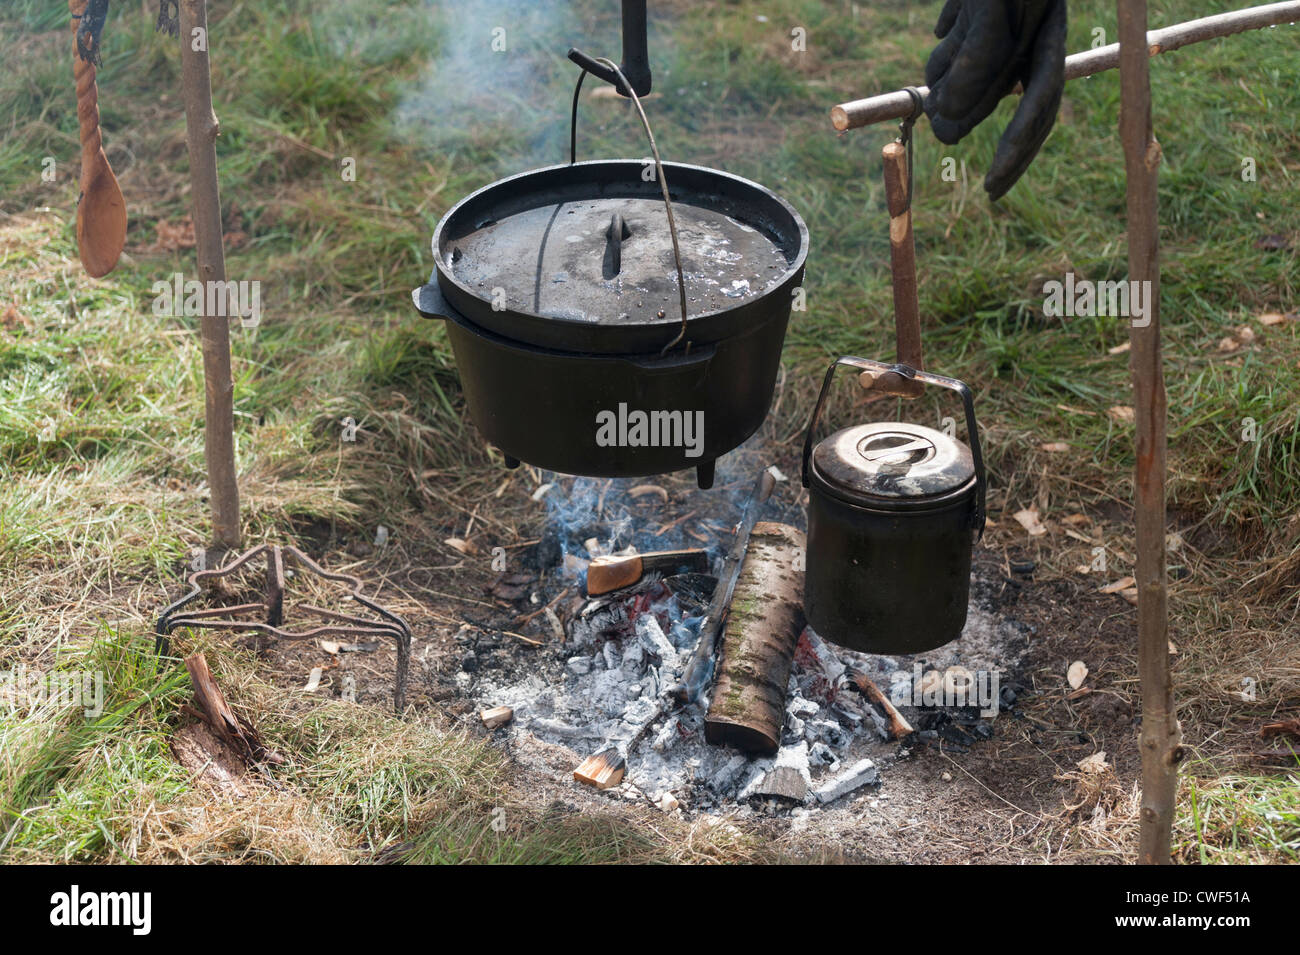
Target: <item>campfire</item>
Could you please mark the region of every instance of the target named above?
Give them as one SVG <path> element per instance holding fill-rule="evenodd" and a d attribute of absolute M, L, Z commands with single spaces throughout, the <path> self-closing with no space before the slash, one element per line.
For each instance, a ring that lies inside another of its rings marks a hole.
<path fill-rule="evenodd" d="M 532 595 L 547 639 L 503 645 L 489 668 L 473 654 L 454 678 L 460 692 L 473 702 L 485 727 L 507 741 L 519 761 L 549 771 L 569 760 L 576 781 L 612 798 L 646 801 L 666 811 L 805 812 L 847 801 L 846 797 L 889 798 L 883 787 L 889 767 L 927 745 L 958 753 L 993 735 L 999 714 L 1014 706 L 1018 690 L 1013 676 L 1026 648 L 1026 627 L 981 608 L 978 582 L 961 641 L 924 654 L 886 657 L 835 647 L 806 626 L 801 607 L 803 531 L 790 524 L 758 520 L 753 495 L 715 505 L 716 517 L 700 520 L 697 512 L 647 522 L 637 499 L 668 493 L 653 485 L 616 488 L 611 481 L 556 477 L 542 494 L 549 523 L 537 550 L 542 587 Z M 707 632 L 739 541 L 742 557 L 713 654 Z M 710 656 L 709 676 L 698 696 L 684 692 L 692 662 Z M 753 531 L 741 541 L 747 517 Z"/>

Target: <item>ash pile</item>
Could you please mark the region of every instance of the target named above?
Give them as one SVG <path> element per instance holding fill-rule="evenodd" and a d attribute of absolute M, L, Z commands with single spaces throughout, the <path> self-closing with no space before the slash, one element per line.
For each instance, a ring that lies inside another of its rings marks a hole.
<path fill-rule="evenodd" d="M 802 533 L 788 525 L 751 522 L 752 534 L 722 632 L 704 681 L 692 670 L 729 564 L 717 550 L 671 551 L 673 562 L 658 571 L 650 554 L 636 560 L 644 571 L 627 585 L 557 607 L 556 620 L 565 637 L 538 648 L 515 647 L 520 666 L 456 677 L 489 728 L 504 737 L 516 760 L 549 773 L 571 753 L 574 779 L 614 798 L 646 801 L 666 811 L 799 814 L 863 799 L 888 799 L 888 768 L 928 746 L 959 753 L 993 736 L 999 716 L 1014 707 L 1020 688 L 1011 680 L 1028 648 L 1026 626 L 972 603 L 962 639 L 920 656 L 872 656 L 833 646 L 804 625 L 800 608 L 800 574 L 790 560 L 802 542 Z M 638 554 L 630 547 L 611 555 L 596 538 L 564 546 L 556 561 L 593 587 L 606 568 Z M 682 692 L 692 682 L 704 684 L 697 695 Z"/>

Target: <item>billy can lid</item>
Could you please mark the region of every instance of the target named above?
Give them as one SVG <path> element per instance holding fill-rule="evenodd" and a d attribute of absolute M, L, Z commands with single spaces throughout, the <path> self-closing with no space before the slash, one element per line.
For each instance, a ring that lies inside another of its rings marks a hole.
<path fill-rule="evenodd" d="M 927 499 L 957 490 L 974 479 L 975 469 L 971 452 L 967 445 L 934 429 L 910 423 L 878 422 L 845 428 L 829 436 L 817 445 L 812 454 L 813 471 L 836 493 L 849 498 Z"/>

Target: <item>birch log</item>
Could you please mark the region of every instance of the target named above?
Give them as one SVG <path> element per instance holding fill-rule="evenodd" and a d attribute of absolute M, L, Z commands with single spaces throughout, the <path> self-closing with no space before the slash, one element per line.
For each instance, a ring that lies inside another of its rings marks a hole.
<path fill-rule="evenodd" d="M 750 538 L 746 558 L 738 579 L 724 631 L 718 675 L 705 722 L 705 737 L 709 743 L 732 745 L 746 751 L 771 755 L 778 750 L 784 718 L 789 674 L 797 640 L 804 627 L 802 571 L 797 569 L 806 541 L 802 531 L 781 523 L 757 522 Z"/>

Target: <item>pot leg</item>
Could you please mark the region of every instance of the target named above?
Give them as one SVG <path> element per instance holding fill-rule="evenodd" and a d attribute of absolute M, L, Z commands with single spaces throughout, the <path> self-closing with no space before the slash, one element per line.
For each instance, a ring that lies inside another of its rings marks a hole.
<path fill-rule="evenodd" d="M 700 489 L 704 490 L 711 489 L 714 483 L 716 459 L 698 464 L 696 469 L 697 475 L 697 484 Z"/>
<path fill-rule="evenodd" d="M 504 455 L 504 461 L 506 468 L 512 470 L 517 469 L 520 465 L 520 460 L 507 454 L 508 455 Z"/>

